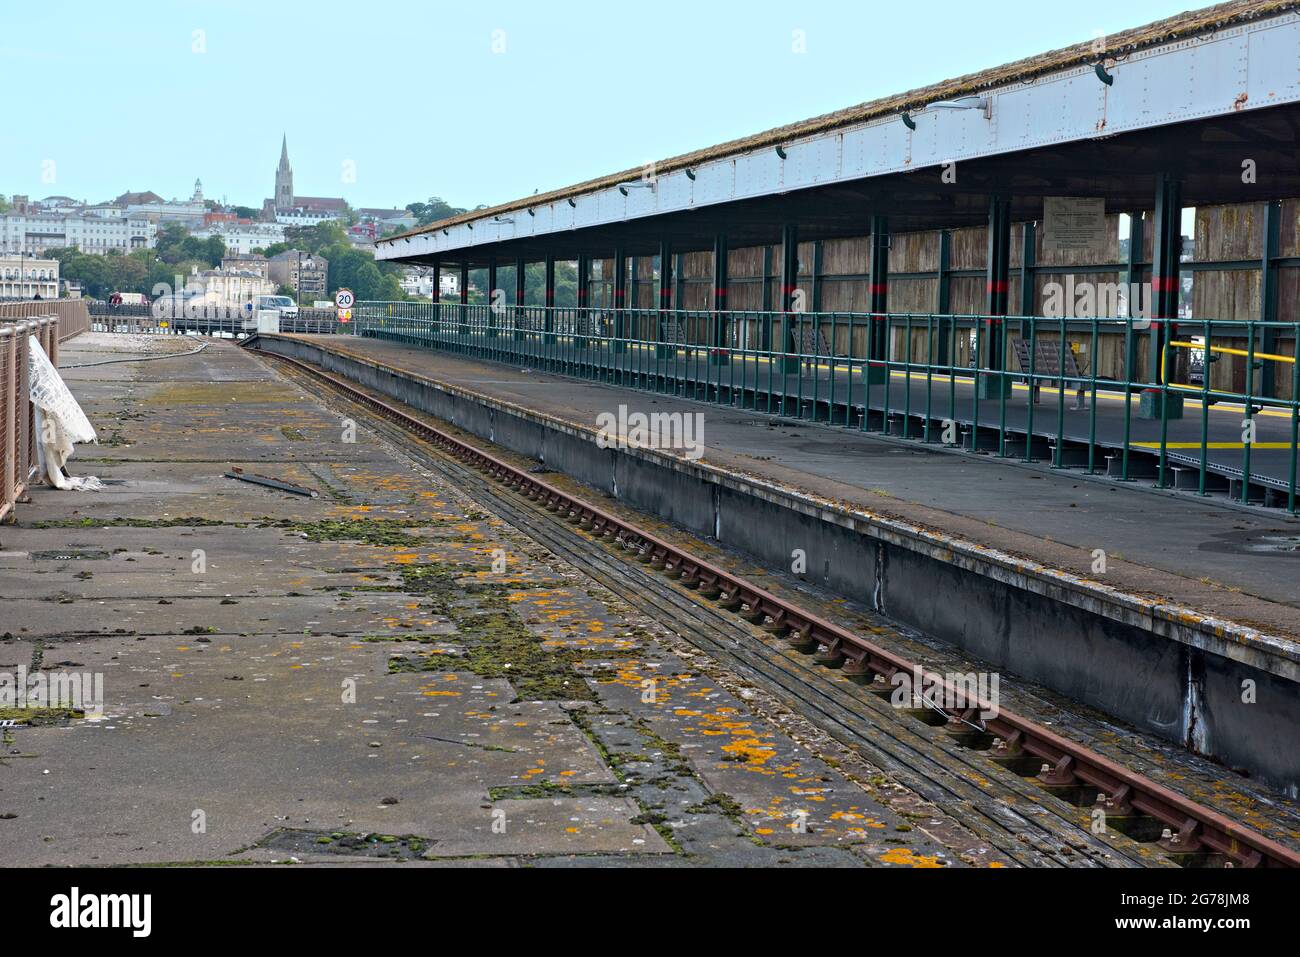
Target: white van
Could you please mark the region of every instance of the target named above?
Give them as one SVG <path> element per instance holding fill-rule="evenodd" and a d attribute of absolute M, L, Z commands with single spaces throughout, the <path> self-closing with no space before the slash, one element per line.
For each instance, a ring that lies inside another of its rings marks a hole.
<path fill-rule="evenodd" d="M 298 308 L 293 299 L 287 296 L 270 295 L 257 297 L 255 301 L 255 311 L 267 311 L 274 310 L 279 312 L 281 318 L 298 318 Z"/>

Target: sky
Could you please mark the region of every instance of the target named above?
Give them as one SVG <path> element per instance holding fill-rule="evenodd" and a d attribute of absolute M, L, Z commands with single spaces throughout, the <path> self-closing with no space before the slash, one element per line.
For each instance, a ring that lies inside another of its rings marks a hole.
<path fill-rule="evenodd" d="M 410 0 L 257 0 L 128 0 L 0 0 L 0 63 L 5 66 L 4 118 L 0 123 L 0 194 L 65 195 L 97 202 L 132 191 L 154 190 L 165 198 L 188 197 L 200 177 L 207 197 L 257 207 L 271 194 L 282 135 L 287 135 L 297 195 L 343 196 L 354 206 L 399 207 L 437 195 L 457 206 L 489 205 L 570 184 L 1149 22 L 1204 4 L 1174 0 L 1093 0 L 1086 4 L 1039 0 L 880 2 L 873 0 L 658 0 L 654 4 L 599 0 Z"/>

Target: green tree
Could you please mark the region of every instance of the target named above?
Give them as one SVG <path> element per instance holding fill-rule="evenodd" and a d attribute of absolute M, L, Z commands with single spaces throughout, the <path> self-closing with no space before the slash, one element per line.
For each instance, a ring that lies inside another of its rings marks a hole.
<path fill-rule="evenodd" d="M 419 202 L 408 204 L 405 208 L 416 216 L 417 222 L 417 227 L 422 227 L 441 220 L 466 212 L 465 209 L 453 207 L 437 196 L 430 198 L 426 204 Z"/>

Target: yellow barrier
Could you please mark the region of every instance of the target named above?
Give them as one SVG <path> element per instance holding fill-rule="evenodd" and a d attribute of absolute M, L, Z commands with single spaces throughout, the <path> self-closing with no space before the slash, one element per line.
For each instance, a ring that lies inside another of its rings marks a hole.
<path fill-rule="evenodd" d="M 1197 344 L 1193 342 L 1171 341 L 1167 344 L 1171 347 L 1178 347 L 1190 349 L 1199 349 L 1209 353 L 1234 355 L 1248 358 L 1252 356 L 1252 352 L 1228 347 Z M 1171 383 L 1167 383 L 1165 355 L 1161 354 L 1160 381 L 1168 384 L 1169 388 L 1197 392 L 1204 392 L 1203 388 L 1194 386 Z M 1265 360 L 1295 364 L 1296 357 L 1255 352 L 1252 357 L 1258 360 Z M 1208 377 L 1209 371 L 1207 362 L 1203 374 Z"/>

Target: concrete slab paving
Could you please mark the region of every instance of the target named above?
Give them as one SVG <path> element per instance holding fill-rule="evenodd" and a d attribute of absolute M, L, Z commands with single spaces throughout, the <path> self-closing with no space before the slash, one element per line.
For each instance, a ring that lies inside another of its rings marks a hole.
<path fill-rule="evenodd" d="M 0 754 L 0 864 L 49 865 L 205 862 L 309 865 L 550 865 L 889 864 L 870 836 L 853 834 L 850 815 L 865 807 L 895 828 L 903 818 L 872 806 L 860 784 L 826 767 L 730 693 L 698 706 L 734 710 L 736 727 L 714 742 L 698 715 L 673 715 L 611 676 L 650 660 L 684 674 L 693 668 L 667 650 L 673 637 L 449 485 L 416 471 L 363 428 L 349 441 L 337 415 L 233 345 L 216 342 L 197 355 L 68 370 L 68 381 L 104 440 L 71 460 L 73 474 L 97 474 L 111 484 L 102 494 L 77 494 L 36 487 L 12 527 L 0 527 L 0 674 L 88 675 L 101 681 L 102 701 L 89 696 L 78 713 L 38 708 L 6 710 Z M 811 783 L 828 794 L 815 838 L 799 841 L 765 829 L 776 792 Z M 65 345 L 63 361 L 75 366 L 146 350 L 184 352 L 190 344 L 145 339 L 137 346 L 101 335 Z M 745 728 L 772 748 L 780 780 L 729 768 L 723 751 Z M 898 831 L 898 863 L 962 863 L 927 833 Z M 308 499 L 222 477 L 231 465 L 320 489 Z"/>

